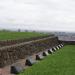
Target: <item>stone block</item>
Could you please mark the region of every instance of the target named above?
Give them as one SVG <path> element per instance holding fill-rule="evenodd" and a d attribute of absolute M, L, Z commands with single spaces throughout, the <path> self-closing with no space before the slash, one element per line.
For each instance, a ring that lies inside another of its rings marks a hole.
<path fill-rule="evenodd" d="M 51 50 L 50 48 L 48 51 L 49 54 L 52 54 L 53 52 L 52 48 Z"/>
<path fill-rule="evenodd" d="M 59 46 L 60 49 L 61 47 L 61 45 L 57 45 Z"/>
<path fill-rule="evenodd" d="M 37 56 L 36 54 L 36 60 L 40 60 L 44 59 L 44 55 L 43 57 L 42 54 L 38 54 Z"/>
<path fill-rule="evenodd" d="M 57 46 L 56 47 L 59 51 L 60 48 Z"/>
<path fill-rule="evenodd" d="M 54 51 L 58 50 L 54 47 L 51 49 Z"/>
<path fill-rule="evenodd" d="M 49 55 L 47 51 L 44 51 L 43 54 L 43 56 L 48 56 Z"/>
<path fill-rule="evenodd" d="M 14 65 L 12 65 L 10 69 L 11 73 L 14 74 L 18 74 L 22 71 L 24 70 L 24 66 L 23 68 L 20 64 L 16 65 L 18 64 Z"/>
<path fill-rule="evenodd" d="M 61 47 L 63 47 L 63 44 L 61 44 Z"/>
<path fill-rule="evenodd" d="M 31 66 L 36 63 L 36 60 L 35 60 L 31 58 L 27 58 L 26 61 L 25 65 L 30 66 Z"/>

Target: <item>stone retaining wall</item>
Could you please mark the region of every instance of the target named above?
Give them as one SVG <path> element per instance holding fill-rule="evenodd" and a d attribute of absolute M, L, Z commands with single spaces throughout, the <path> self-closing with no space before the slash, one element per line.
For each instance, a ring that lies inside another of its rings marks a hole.
<path fill-rule="evenodd" d="M 19 43 L 18 44 L 20 43 L 29 41 L 34 40 L 41 39 L 47 37 L 52 36 L 54 35 L 44 35 L 46 36 L 42 36 L 29 38 L 18 39 L 12 40 L 1 40 L 0 43 L 0 47 L 11 45 Z"/>
<path fill-rule="evenodd" d="M 3 47 L 0 48 L 0 67 L 5 67 L 3 66 L 9 65 L 17 61 L 17 60 L 26 58 L 26 57 L 35 53 L 37 53 L 44 50 L 57 45 L 59 44 L 58 39 L 57 37 L 53 37 L 51 38 L 49 37 L 45 39 L 32 41 L 28 43 L 24 42 L 26 43 L 22 43 L 9 46 Z"/>

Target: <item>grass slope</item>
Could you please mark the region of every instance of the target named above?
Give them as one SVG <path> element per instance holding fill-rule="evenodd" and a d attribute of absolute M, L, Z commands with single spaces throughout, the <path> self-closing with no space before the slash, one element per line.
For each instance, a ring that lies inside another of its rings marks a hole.
<path fill-rule="evenodd" d="M 33 32 L 0 32 L 0 40 L 7 40 L 14 39 L 27 38 L 36 37 L 48 35 L 46 34 Z"/>
<path fill-rule="evenodd" d="M 52 55 L 47 56 L 46 58 L 38 63 L 27 69 L 18 75 L 75 75 L 75 45 L 69 45 L 67 46 L 66 46 L 58 51 Z"/>

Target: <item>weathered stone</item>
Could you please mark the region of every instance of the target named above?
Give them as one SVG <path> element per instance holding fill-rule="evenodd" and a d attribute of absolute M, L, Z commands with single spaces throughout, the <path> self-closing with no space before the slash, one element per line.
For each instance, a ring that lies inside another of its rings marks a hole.
<path fill-rule="evenodd" d="M 43 54 L 43 56 L 48 56 L 49 55 L 47 51 L 44 51 Z"/>
<path fill-rule="evenodd" d="M 60 45 L 63 47 L 63 44 Z"/>
<path fill-rule="evenodd" d="M 57 46 L 56 47 L 59 51 L 60 48 Z"/>
<path fill-rule="evenodd" d="M 60 49 L 61 47 L 61 45 L 57 45 L 59 46 Z"/>
<path fill-rule="evenodd" d="M 52 54 L 53 52 L 52 48 L 51 50 L 50 48 L 48 51 L 49 54 Z"/>
<path fill-rule="evenodd" d="M 26 61 L 25 65 L 31 66 L 36 63 L 36 60 L 35 60 L 31 58 L 27 58 Z"/>
<path fill-rule="evenodd" d="M 44 59 L 44 55 L 43 57 L 42 54 L 38 54 L 37 56 L 36 54 L 36 60 L 40 60 Z"/>
<path fill-rule="evenodd" d="M 20 64 L 16 65 L 18 64 L 14 65 L 12 65 L 10 69 L 11 73 L 13 74 L 17 74 L 24 70 L 24 66 L 23 68 Z"/>
<path fill-rule="evenodd" d="M 58 50 L 54 47 L 51 49 L 54 51 Z"/>

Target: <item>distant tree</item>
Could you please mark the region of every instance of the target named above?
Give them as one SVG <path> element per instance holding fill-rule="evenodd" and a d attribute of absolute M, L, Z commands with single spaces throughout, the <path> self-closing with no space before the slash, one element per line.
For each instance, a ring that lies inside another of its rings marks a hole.
<path fill-rule="evenodd" d="M 10 32 L 12 31 L 5 29 L 0 30 L 3 32 Z"/>
<path fill-rule="evenodd" d="M 28 30 L 25 30 L 25 32 L 28 32 Z"/>
<path fill-rule="evenodd" d="M 33 32 L 36 32 L 34 29 Z"/>
<path fill-rule="evenodd" d="M 18 28 L 18 32 L 21 32 L 20 28 L 19 30 Z"/>

